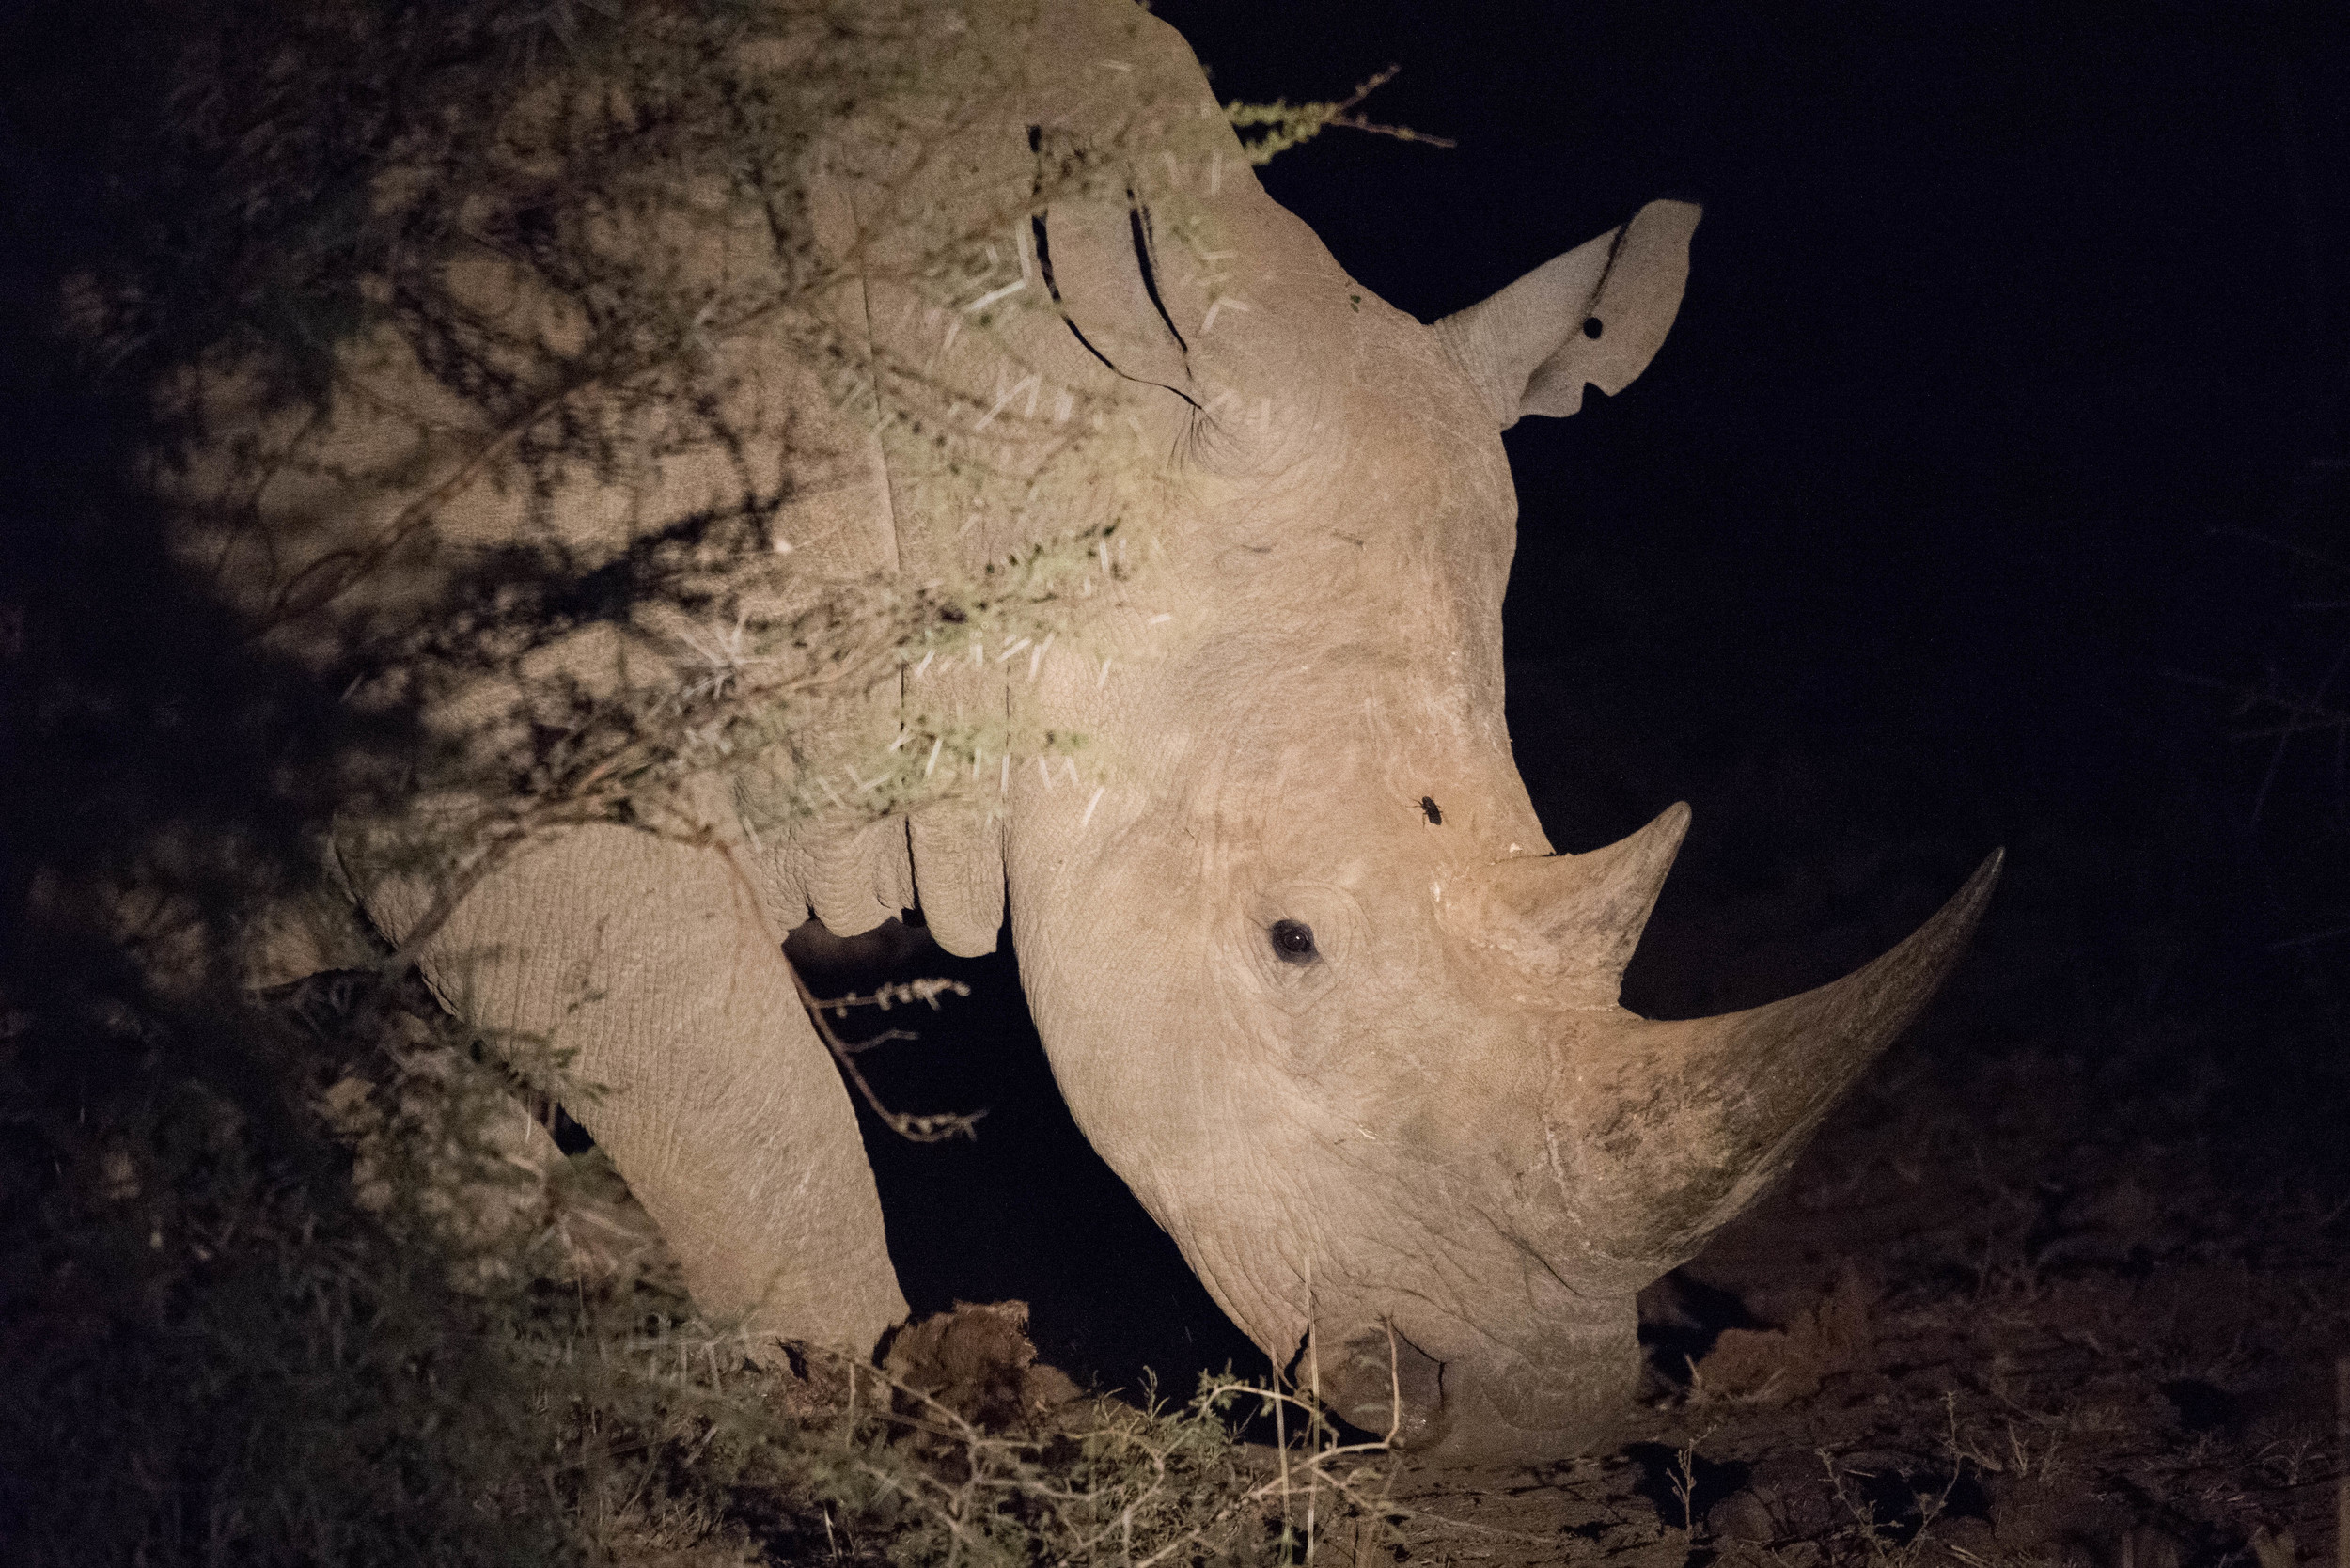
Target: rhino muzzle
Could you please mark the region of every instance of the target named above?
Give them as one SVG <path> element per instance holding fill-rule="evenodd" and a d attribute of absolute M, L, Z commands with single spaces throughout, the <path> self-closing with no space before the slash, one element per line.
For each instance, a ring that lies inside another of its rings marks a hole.
<path fill-rule="evenodd" d="M 1552 1326 L 1521 1353 L 1497 1346 L 1440 1361 L 1386 1323 L 1372 1325 L 1341 1341 L 1316 1371 L 1324 1402 L 1336 1414 L 1363 1432 L 1440 1463 L 1544 1462 L 1586 1452 L 1615 1436 L 1630 1407 L 1640 1372 L 1632 1304 L 1628 1297 L 1580 1324 Z"/>
<path fill-rule="evenodd" d="M 1511 1362 L 1448 1368 L 1447 1431 L 1427 1450 L 1426 1458 L 1444 1464 L 1541 1463 L 1566 1459 L 1608 1446 L 1621 1437 L 1633 1410 L 1639 1376 L 1639 1359 L 1636 1337 L 1629 1329 L 1606 1342 L 1579 1345 L 1568 1376 L 1553 1382 L 1529 1379 L 1524 1365 Z"/>
<path fill-rule="evenodd" d="M 1443 1363 L 1426 1353 L 1388 1324 L 1381 1323 L 1355 1333 L 1335 1346 L 1336 1353 L 1309 1371 L 1327 1406 L 1342 1419 L 1368 1433 L 1387 1437 L 1400 1449 L 1426 1449 L 1440 1443 L 1452 1427 L 1446 1405 Z"/>

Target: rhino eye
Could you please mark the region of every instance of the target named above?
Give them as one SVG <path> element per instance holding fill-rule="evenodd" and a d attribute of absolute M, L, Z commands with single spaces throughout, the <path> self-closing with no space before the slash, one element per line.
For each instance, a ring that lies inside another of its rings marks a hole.
<path fill-rule="evenodd" d="M 1311 928 L 1301 922 L 1286 919 L 1276 922 L 1270 929 L 1269 934 L 1276 956 L 1284 963 L 1301 964 L 1314 963 L 1319 956 Z"/>
<path fill-rule="evenodd" d="M 1586 318 L 1582 325 L 1582 332 L 1587 338 L 1596 340 L 1602 337 L 1604 328 L 1601 320 L 1595 316 Z"/>

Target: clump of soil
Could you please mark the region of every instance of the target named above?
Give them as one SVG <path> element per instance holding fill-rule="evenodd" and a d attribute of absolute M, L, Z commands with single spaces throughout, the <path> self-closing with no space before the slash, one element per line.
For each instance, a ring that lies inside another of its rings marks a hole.
<path fill-rule="evenodd" d="M 916 1422 L 947 1412 L 986 1433 L 1028 1428 L 1080 1400 L 1077 1385 L 1060 1370 L 1041 1363 L 1027 1332 L 1029 1307 L 1020 1300 L 986 1304 L 956 1303 L 954 1309 L 908 1325 L 895 1333 L 882 1362 L 900 1415 Z"/>

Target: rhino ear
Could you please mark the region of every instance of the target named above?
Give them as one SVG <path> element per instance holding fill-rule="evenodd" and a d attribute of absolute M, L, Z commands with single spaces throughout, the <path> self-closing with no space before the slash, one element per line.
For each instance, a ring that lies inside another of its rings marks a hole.
<path fill-rule="evenodd" d="M 1555 259 L 1480 303 L 1438 321 L 1434 330 L 1476 383 L 1502 430 L 1528 413 L 1563 417 L 1578 412 L 1587 382 L 1614 396 L 1641 373 L 1662 343 L 1678 311 L 1687 273 L 1689 243 L 1702 210 L 1687 201 L 1661 200 L 1647 204 L 1625 225 Z"/>

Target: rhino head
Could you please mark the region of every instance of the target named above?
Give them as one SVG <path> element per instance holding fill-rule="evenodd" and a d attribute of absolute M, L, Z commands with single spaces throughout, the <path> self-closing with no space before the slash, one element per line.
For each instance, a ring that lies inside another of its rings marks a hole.
<path fill-rule="evenodd" d="M 1835 1098 L 1921 1007 L 1952 963 L 1992 887 L 1998 856 L 1904 945 L 1846 980 L 1750 1013 L 1653 1024 L 1618 1006 L 1618 983 L 1687 823 L 1680 805 L 1621 843 L 1582 855 L 1554 854 L 1513 764 L 1503 715 L 1501 610 L 1516 510 L 1500 432 L 1524 414 L 1572 415 L 1589 384 L 1617 393 L 1649 363 L 1678 309 L 1698 209 L 1663 201 L 1463 313 L 1423 325 L 1352 281 L 1307 227 L 1268 198 L 1230 144 L 1193 203 L 1207 215 L 1185 246 L 1155 241 L 1147 199 L 1036 212 L 1027 243 L 1052 292 L 1013 357 L 1050 384 L 1128 383 L 1149 448 L 1165 454 L 1155 569 L 1095 619 L 1112 661 L 1048 661 L 1036 695 L 1056 726 L 1086 735 L 1106 780 L 1098 792 L 1021 773 L 1002 827 L 1012 928 L 1039 1031 L 1076 1121 L 1251 1339 L 1357 1427 L 1459 1457 L 1559 1455 L 1600 1439 L 1635 1387 L 1635 1292 L 1683 1261 L 1788 1165 Z M 957 951 L 993 946 L 995 903 L 960 910 L 953 888 L 995 885 L 948 866 L 951 835 L 916 815 L 912 872 L 941 939 Z"/>

